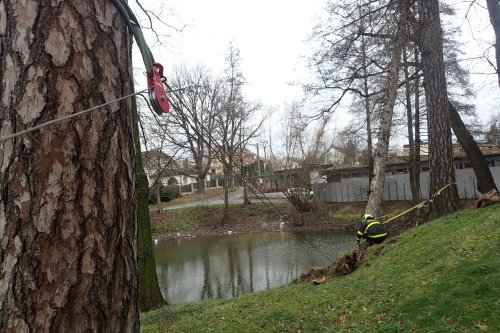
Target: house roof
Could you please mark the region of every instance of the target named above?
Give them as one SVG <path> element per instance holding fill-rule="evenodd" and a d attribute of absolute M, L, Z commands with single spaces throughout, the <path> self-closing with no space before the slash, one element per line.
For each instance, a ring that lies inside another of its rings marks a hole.
<path fill-rule="evenodd" d="M 141 155 L 143 159 L 143 164 L 146 172 L 150 174 L 156 174 L 162 171 L 163 176 L 169 176 L 173 175 L 178 174 L 179 167 L 177 161 L 171 159 L 173 158 L 159 150 L 155 149 L 148 151 L 142 151 Z M 165 167 L 167 164 L 168 163 L 168 167 Z"/>
<path fill-rule="evenodd" d="M 500 146 L 493 144 L 479 144 L 479 147 L 484 156 L 489 156 L 500 155 Z M 346 165 L 344 166 L 340 166 L 332 167 L 324 169 L 325 172 L 340 171 L 353 171 L 366 169 L 367 165 Z M 409 156 L 402 156 L 390 155 L 389 157 L 388 155 L 387 166 L 407 165 L 409 160 Z M 453 144 L 453 150 L 454 158 L 467 158 L 466 154 L 462 147 L 458 144 Z M 420 155 L 420 162 L 427 162 L 429 159 L 429 155 Z"/>

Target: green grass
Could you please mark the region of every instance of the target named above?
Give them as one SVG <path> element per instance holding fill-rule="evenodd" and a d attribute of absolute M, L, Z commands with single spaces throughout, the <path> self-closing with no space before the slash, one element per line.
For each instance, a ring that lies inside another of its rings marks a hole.
<path fill-rule="evenodd" d="M 315 287 L 310 281 L 288 285 L 269 291 L 245 295 L 233 300 L 203 302 L 169 306 L 141 315 L 141 332 L 423 332 L 500 332 L 500 204 L 479 210 L 468 209 L 426 224 L 369 249 L 361 266 L 353 274 L 343 277 L 329 276 L 325 284 Z"/>

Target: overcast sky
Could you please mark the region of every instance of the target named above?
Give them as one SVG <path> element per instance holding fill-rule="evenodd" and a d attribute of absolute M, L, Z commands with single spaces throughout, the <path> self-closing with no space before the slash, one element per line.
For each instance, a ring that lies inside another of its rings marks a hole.
<path fill-rule="evenodd" d="M 289 84 L 306 80 L 311 76 L 305 66 L 305 58 L 311 51 L 311 44 L 306 42 L 318 17 L 322 12 L 325 0 L 255 0 L 251 1 L 237 0 L 167 0 L 163 9 L 167 21 L 178 27 L 185 27 L 181 33 L 168 28 L 166 31 L 172 36 L 165 41 L 165 48 L 154 48 L 153 52 L 156 60 L 161 62 L 167 69 L 184 62 L 191 64 L 204 63 L 217 74 L 224 69 L 224 61 L 230 41 L 240 50 L 241 68 L 247 82 L 247 93 L 249 98 L 260 101 L 264 105 L 281 106 L 285 103 L 302 98 L 302 90 Z M 492 71 L 477 61 L 469 61 L 475 74 L 471 76 L 477 90 L 476 104 L 478 113 L 482 121 L 486 120 L 490 114 L 499 112 L 500 98 L 499 88 L 493 75 L 485 76 L 484 71 Z M 482 15 L 481 20 L 474 20 L 471 25 L 465 18 L 465 11 L 459 13 L 455 23 L 462 28 L 463 34 L 461 40 L 469 54 L 464 57 L 481 55 L 493 33 L 485 12 L 470 12 L 469 17 L 474 18 Z M 162 1 L 142 0 L 140 2 L 150 9 Z M 349 116 L 342 114 L 336 116 L 335 122 L 339 124 L 348 121 Z M 146 34 L 149 45 L 153 42 L 151 35 Z M 463 3 L 459 0 L 447 0 L 453 4 Z M 142 63 L 135 61 L 136 66 L 141 67 Z M 159 29 L 163 29 L 160 24 L 155 26 Z M 135 12 L 139 12 L 138 8 L 134 7 Z"/>
<path fill-rule="evenodd" d="M 309 52 L 306 40 L 310 34 L 320 7 L 317 0 L 255 0 L 251 1 L 231 0 L 215 0 L 211 1 L 195 0 L 169 0 L 164 3 L 169 7 L 172 20 L 178 28 L 186 25 L 181 33 L 170 31 L 172 37 L 166 43 L 167 48 L 155 53 L 155 57 L 167 67 L 185 62 L 191 64 L 203 63 L 217 73 L 223 72 L 230 42 L 240 50 L 241 68 L 247 82 L 246 92 L 251 99 L 259 101 L 265 105 L 279 105 L 302 97 L 302 89 L 289 83 L 302 81 L 310 75 L 305 66 L 304 56 Z"/>

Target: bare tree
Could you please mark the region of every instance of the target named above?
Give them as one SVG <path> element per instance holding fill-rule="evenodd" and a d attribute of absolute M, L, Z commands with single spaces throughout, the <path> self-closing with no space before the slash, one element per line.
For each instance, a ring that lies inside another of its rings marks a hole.
<path fill-rule="evenodd" d="M 222 107 L 224 90 L 222 80 L 213 77 L 206 68 L 201 65 L 190 69 L 185 66 L 177 68 L 173 80 L 172 88 L 179 91 L 175 96 L 180 97 L 180 101 L 174 98 L 173 103 L 176 109 L 170 118 L 167 127 L 175 133 L 170 140 L 173 145 L 184 149 L 188 154 L 196 171 L 198 187 L 197 190 L 200 194 L 204 192 L 205 179 L 212 163 L 213 155 L 213 134 L 216 124 L 216 114 Z"/>
<path fill-rule="evenodd" d="M 316 85 L 305 86 L 307 90 L 317 94 L 329 92 L 330 104 L 322 112 L 333 110 L 349 93 L 363 101 L 367 129 L 374 129 L 378 136 L 373 177 L 370 188 L 381 193 L 372 193 L 367 209 L 376 214 L 381 202 L 386 156 L 392 129 L 395 125 L 393 117 L 395 107 L 398 103 L 396 92 L 400 86 L 405 86 L 405 94 L 402 100 L 406 106 L 407 127 L 410 139 L 410 161 L 412 192 L 417 199 L 419 185 L 420 121 L 419 66 L 418 55 L 415 51 L 412 60 L 404 53 L 405 78 L 399 83 L 398 64 L 394 65 L 394 60 L 400 61 L 397 49 L 415 40 L 414 33 L 419 24 L 414 18 L 415 5 L 408 1 L 382 1 L 330 2 L 328 9 L 331 16 L 338 19 L 329 21 L 339 23 L 333 26 L 328 22 L 319 25 L 314 35 L 321 43 L 320 49 L 313 58 L 311 67 L 317 70 L 318 78 Z M 450 79 L 448 83 L 453 89 L 447 90 L 455 105 L 467 106 L 457 99 L 462 95 L 470 96 L 470 90 L 467 86 L 467 77 L 458 64 L 456 48 L 449 37 L 455 32 L 450 30 L 445 36 L 441 35 L 441 43 L 447 43 L 446 56 L 442 66 L 447 72 Z M 491 185 L 486 176 L 490 173 L 487 166 L 476 152 L 480 152 L 458 114 L 453 113 L 453 130 L 464 147 L 470 159 L 474 159 L 476 177 L 485 181 L 484 189 Z M 415 113 L 411 111 L 412 100 L 410 95 L 413 88 L 414 94 Z M 371 130 L 367 130 L 367 143 L 371 141 Z M 353 103 L 353 109 L 362 109 L 361 104 Z M 385 85 L 381 82 L 384 76 L 390 78 Z M 416 39 L 417 44 L 422 48 L 421 39 Z M 379 119 L 373 127 L 372 119 Z M 429 130 L 429 136 L 437 134 Z M 382 111 L 376 116 L 378 108 Z M 410 73 L 410 67 L 416 68 Z"/>
<path fill-rule="evenodd" d="M 337 26 L 321 25 L 315 33 L 322 42 L 320 51 L 315 55 L 313 65 L 318 72 L 319 84 L 307 86 L 308 90 L 317 94 L 327 91 L 333 97 L 326 111 L 333 110 L 346 95 L 350 94 L 362 100 L 364 116 L 368 149 L 368 156 L 370 187 L 370 196 L 367 209 L 377 214 L 381 203 L 386 161 L 393 121 L 393 117 L 399 83 L 399 68 L 401 61 L 401 53 L 408 38 L 405 30 L 409 20 L 401 18 L 406 15 L 407 3 L 403 1 L 331 1 L 329 9 L 331 15 L 339 19 Z M 377 147 L 372 159 L 372 133 L 375 129 L 377 133 Z"/>
<path fill-rule="evenodd" d="M 322 97 L 323 106 L 320 113 L 329 112 L 338 107 L 345 97 L 350 95 L 363 98 L 372 97 L 383 92 L 382 78 L 388 70 L 387 49 L 380 47 L 380 40 L 387 36 L 388 19 L 385 13 L 391 5 L 391 1 L 343 1 L 329 1 L 327 9 L 328 18 L 323 22 L 319 23 L 313 32 L 312 40 L 318 43 L 318 50 L 310 59 L 309 66 L 316 77 L 315 81 L 304 86 L 305 90 L 316 97 Z"/>
<path fill-rule="evenodd" d="M 99 331 L 104 332 L 139 331 L 135 214 L 136 204 L 132 100 L 128 100 L 112 103 L 105 108 L 86 116 L 59 123 L 25 136 L 0 143 L 0 330 L 14 332 L 67 331 Z M 0 37 L 2 48 L 0 59 L 0 137 L 50 120 L 114 100 L 133 93 L 131 69 L 130 42 L 125 23 L 115 8 L 107 2 L 84 0 L 51 2 L 44 1 L 0 2 Z"/>
<path fill-rule="evenodd" d="M 368 160 L 373 157 L 369 152 L 363 134 L 359 134 L 360 131 L 358 126 L 353 123 L 348 125 L 335 136 L 332 146 L 342 154 L 342 159 L 338 162 L 342 165 L 349 166 L 361 164 L 367 164 Z"/>
<path fill-rule="evenodd" d="M 284 178 L 283 191 L 284 195 L 291 203 L 299 215 L 314 209 L 314 195 L 311 191 L 313 180 L 311 176 L 325 158 L 326 155 L 332 147 L 332 141 L 327 135 L 327 126 L 331 118 L 328 114 L 313 123 L 308 123 L 303 111 L 303 106 L 296 102 L 294 102 L 287 106 L 283 130 L 284 143 L 285 153 L 283 167 L 280 171 Z M 303 224 L 302 218 L 297 221 L 293 223 Z"/>
<path fill-rule="evenodd" d="M 235 162 L 236 153 L 241 150 L 251 138 L 255 137 L 262 124 L 264 119 L 259 121 L 255 119 L 256 114 L 260 107 L 259 105 L 247 102 L 243 95 L 242 89 L 245 83 L 244 77 L 240 69 L 240 61 L 239 50 L 230 44 L 226 61 L 227 65 L 225 75 L 225 98 L 221 108 L 216 115 L 216 129 L 215 134 L 218 141 L 216 155 L 223 164 L 224 182 L 224 212 L 222 220 L 222 224 L 229 221 L 228 205 L 229 203 L 229 180 L 232 175 L 239 175 L 238 166 Z"/>

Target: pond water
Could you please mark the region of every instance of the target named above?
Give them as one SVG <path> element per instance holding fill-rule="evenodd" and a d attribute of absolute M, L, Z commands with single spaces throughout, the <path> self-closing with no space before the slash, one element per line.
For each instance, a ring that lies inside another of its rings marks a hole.
<path fill-rule="evenodd" d="M 248 293 L 274 288 L 289 283 L 314 267 L 323 267 L 331 264 L 341 252 L 354 249 L 355 239 L 352 234 L 321 232 L 295 233 L 286 232 L 274 232 L 270 233 L 259 233 L 164 241 L 155 245 L 156 268 L 161 291 L 166 300 L 171 303 L 191 302 L 213 298 L 227 299 Z"/>

